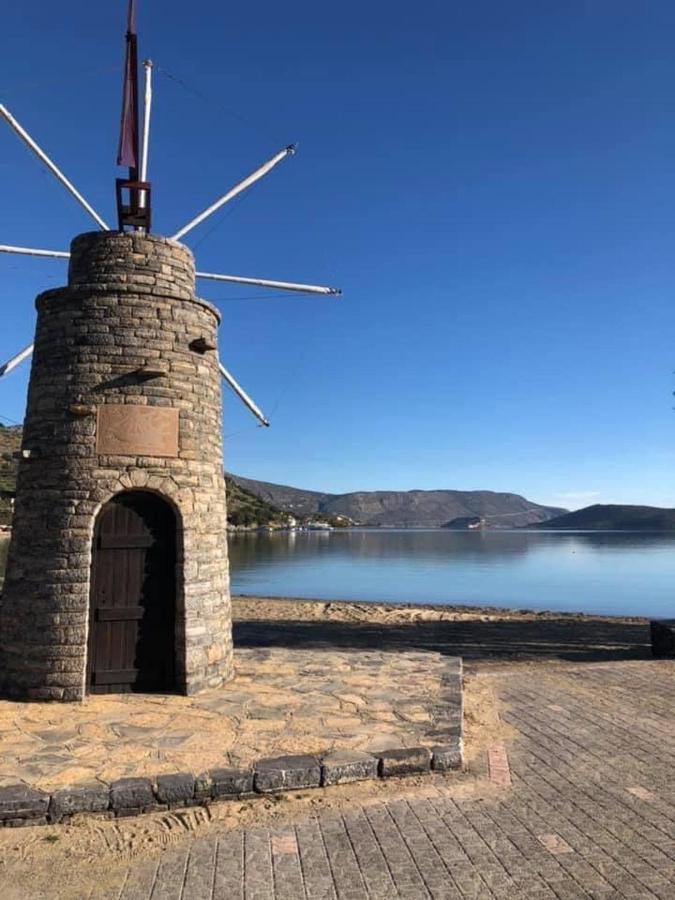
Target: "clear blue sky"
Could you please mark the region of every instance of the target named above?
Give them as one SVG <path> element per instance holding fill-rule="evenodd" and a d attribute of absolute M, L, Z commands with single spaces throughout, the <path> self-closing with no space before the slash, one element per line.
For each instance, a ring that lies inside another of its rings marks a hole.
<path fill-rule="evenodd" d="M 271 418 L 273 428 L 261 430 L 230 394 L 225 395 L 226 466 L 242 475 L 323 490 L 446 488 L 512 490 L 537 500 L 576 508 L 592 502 L 643 502 L 675 506 L 675 303 L 675 6 L 666 1 L 574 0 L 567 2 L 298 2 L 241 4 L 198 0 L 140 0 L 140 51 L 197 93 L 159 73 L 151 151 L 156 231 L 169 233 L 284 144 L 298 140 L 300 149 L 212 228 L 213 220 L 186 237 L 202 269 L 337 284 L 345 291 L 341 301 L 276 295 L 200 282 L 201 293 L 222 308 L 221 357 Z M 112 221 L 125 0 L 104 3 L 33 1 L 3 10 L 2 100 L 65 168 L 92 203 Z M 72 235 L 91 228 L 87 217 L 3 126 L 0 130 L 0 242 L 66 249 Z M 32 339 L 34 294 L 64 282 L 65 264 L 2 256 L 0 260 L 3 359 Z M 19 421 L 23 414 L 28 368 L 0 381 L 0 416 Z"/>

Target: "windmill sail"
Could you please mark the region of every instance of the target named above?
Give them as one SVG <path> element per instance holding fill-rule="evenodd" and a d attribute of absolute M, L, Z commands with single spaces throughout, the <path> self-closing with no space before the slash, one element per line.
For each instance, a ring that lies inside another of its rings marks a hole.
<path fill-rule="evenodd" d="M 139 163 L 139 125 L 138 78 L 136 20 L 135 0 L 129 0 L 126 39 L 126 51 L 124 77 L 121 121 L 117 160 L 117 165 L 126 166 L 130 169 L 130 177 L 135 178 Z"/>

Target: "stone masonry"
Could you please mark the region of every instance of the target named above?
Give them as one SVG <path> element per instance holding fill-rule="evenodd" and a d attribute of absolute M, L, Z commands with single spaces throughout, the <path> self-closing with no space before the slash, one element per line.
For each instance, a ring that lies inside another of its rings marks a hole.
<path fill-rule="evenodd" d="M 126 490 L 149 490 L 164 497 L 176 512 L 178 535 L 176 632 L 178 688 L 186 693 L 217 686 L 232 676 L 232 649 L 221 428 L 221 383 L 215 346 L 219 315 L 215 308 L 194 296 L 194 261 L 188 248 L 164 238 L 136 233 L 97 232 L 80 235 L 72 241 L 68 286 L 37 296 L 38 318 L 18 479 L 14 526 L 0 611 L 0 689 L 4 696 L 38 700 L 80 701 L 85 693 L 93 528 L 100 508 L 113 496 Z M 97 413 L 104 404 L 178 409 L 178 454 L 173 456 L 103 455 L 97 452 Z"/>

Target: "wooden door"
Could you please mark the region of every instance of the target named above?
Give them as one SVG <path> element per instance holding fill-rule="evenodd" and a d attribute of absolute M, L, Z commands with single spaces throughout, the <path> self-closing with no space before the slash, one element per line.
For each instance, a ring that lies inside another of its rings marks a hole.
<path fill-rule="evenodd" d="M 175 606 L 176 522 L 172 507 L 158 496 L 145 491 L 131 491 L 117 495 L 101 510 L 95 527 L 92 566 L 88 668 L 89 691 L 97 693 L 109 693 L 133 691 L 171 691 L 174 687 L 175 657 Z"/>

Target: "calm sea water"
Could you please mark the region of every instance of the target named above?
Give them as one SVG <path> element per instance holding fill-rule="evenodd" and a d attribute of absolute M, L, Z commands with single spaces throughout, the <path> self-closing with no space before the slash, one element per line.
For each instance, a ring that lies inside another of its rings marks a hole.
<path fill-rule="evenodd" d="M 229 542 L 233 592 L 239 594 L 415 603 L 457 604 L 613 614 L 675 617 L 675 534 L 600 532 L 537 532 L 520 531 L 454 532 L 443 530 L 353 530 L 347 531 L 269 534 L 243 533 L 230 535 Z M 0 576 L 8 542 L 0 536 Z"/>
<path fill-rule="evenodd" d="M 240 594 L 416 603 L 482 605 L 596 613 L 675 617 L 675 534 L 657 533 L 508 531 L 456 532 L 445 530 L 363 530 L 322 533 L 236 533 L 229 538 L 233 592 Z"/>

